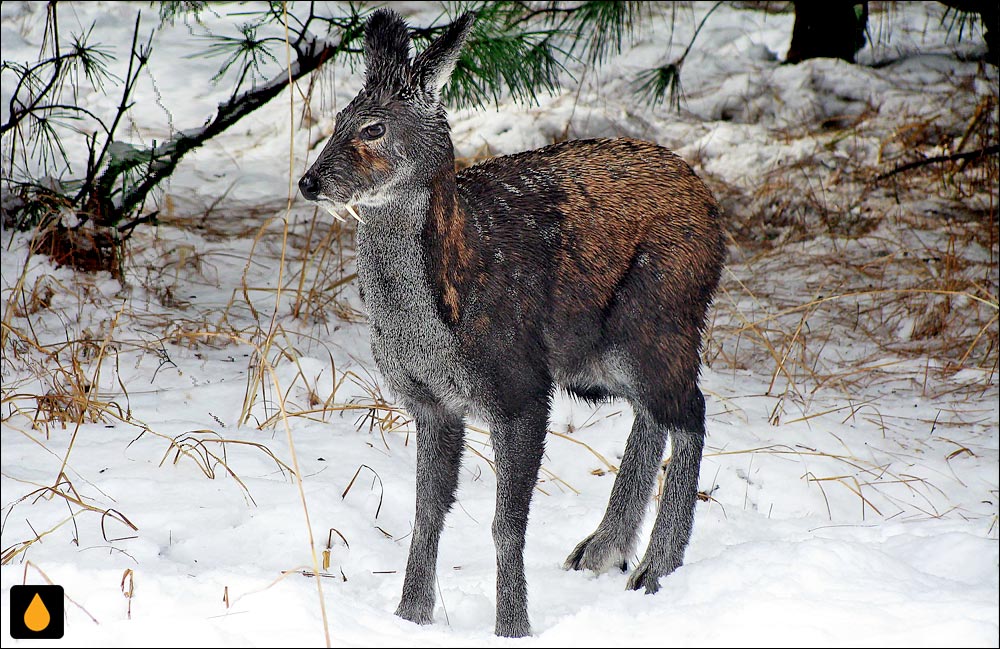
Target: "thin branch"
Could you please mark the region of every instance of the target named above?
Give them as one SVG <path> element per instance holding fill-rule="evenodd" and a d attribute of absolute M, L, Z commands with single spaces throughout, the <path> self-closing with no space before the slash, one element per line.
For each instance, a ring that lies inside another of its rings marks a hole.
<path fill-rule="evenodd" d="M 678 66 L 685 60 L 700 32 L 704 26 L 707 20 L 716 9 L 724 3 L 720 1 L 715 3 L 709 11 L 705 15 L 700 22 L 684 52 L 678 60 Z"/>
<path fill-rule="evenodd" d="M 135 167 L 145 161 L 150 161 L 150 169 L 142 182 L 124 195 L 118 210 L 124 215 L 141 203 L 149 192 L 161 181 L 171 174 L 184 155 L 224 131 L 244 117 L 264 105 L 287 87 L 290 78 L 293 82 L 310 73 L 341 51 L 346 51 L 339 42 L 322 41 L 313 37 L 290 68 L 279 73 L 264 85 L 247 91 L 221 104 L 214 119 L 203 127 L 192 131 L 182 131 L 170 141 L 153 149 L 151 158 L 133 158 L 115 169 L 118 174 Z"/>
<path fill-rule="evenodd" d="M 83 114 L 93 119 L 106 133 L 111 133 L 100 117 L 88 109 L 77 105 L 55 103 L 37 106 L 23 111 L 24 115 L 19 116 L 23 118 L 26 114 L 38 111 L 47 111 L 64 110 L 78 112 Z M 46 119 L 51 119 L 51 117 L 46 117 Z"/>
<path fill-rule="evenodd" d="M 140 26 L 141 12 L 139 12 L 136 17 L 130 53 L 128 70 L 125 77 L 125 84 L 120 102 L 101 151 L 97 157 L 94 165 L 87 170 L 87 178 L 73 202 L 78 202 L 85 194 L 93 188 L 93 182 L 98 169 L 102 164 L 108 151 L 114 140 L 114 132 L 129 107 L 128 101 L 137 80 L 140 72 L 148 59 L 148 48 L 152 38 L 151 33 L 145 54 L 141 54 L 136 51 Z M 110 187 L 115 179 L 106 172 L 98 182 L 98 197 L 105 197 L 110 195 Z M 138 59 L 138 66 L 133 76 L 133 66 Z"/>
<path fill-rule="evenodd" d="M 66 58 L 60 53 L 59 44 L 57 12 L 57 5 L 56 1 L 49 1 L 48 6 L 47 28 L 50 23 L 52 27 L 52 39 L 54 56 L 49 59 L 53 63 L 54 69 L 50 79 L 43 89 L 35 95 L 33 101 L 20 112 L 13 111 L 13 103 L 18 95 L 21 85 L 35 70 L 41 68 L 44 62 L 27 71 L 20 79 L 17 88 L 10 98 L 10 120 L 0 129 L 0 133 L 4 133 L 18 123 L 24 114 L 32 111 L 35 107 L 52 89 L 60 77 L 63 63 Z"/>
<path fill-rule="evenodd" d="M 1000 145 L 991 145 L 986 147 L 972 151 L 947 155 L 936 156 L 908 163 L 897 167 L 891 171 L 882 174 L 876 177 L 874 181 L 878 182 L 900 173 L 916 168 L 937 163 L 977 159 L 984 156 L 1000 154 Z"/>
<path fill-rule="evenodd" d="M 157 219 L 159 214 L 159 209 L 146 215 L 141 216 L 134 219 L 128 223 L 118 226 L 117 229 L 120 235 L 126 238 L 130 235 L 131 231 L 137 226 L 144 223 L 157 223 Z"/>
<path fill-rule="evenodd" d="M 553 20 L 556 15 L 561 14 L 571 15 L 577 11 L 580 7 L 561 8 L 550 4 L 549 6 L 536 9 L 530 11 L 509 25 L 511 28 L 515 27 L 523 23 L 527 22 L 536 17 L 541 15 L 545 15 L 547 19 Z M 567 21 L 565 17 L 560 26 Z"/>

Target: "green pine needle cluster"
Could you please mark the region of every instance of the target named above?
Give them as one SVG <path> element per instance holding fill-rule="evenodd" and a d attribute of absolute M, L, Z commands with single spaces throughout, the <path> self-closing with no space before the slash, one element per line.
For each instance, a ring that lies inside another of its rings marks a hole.
<path fill-rule="evenodd" d="M 566 71 L 566 63 L 573 59 L 595 66 L 620 51 L 624 43 L 632 34 L 644 14 L 644 3 L 597 0 L 583 3 L 533 3 L 516 1 L 455 3 L 451 14 L 472 10 L 478 13 L 473 35 L 444 94 L 445 101 L 456 107 L 480 107 L 487 103 L 498 104 L 505 95 L 517 101 L 537 103 L 539 93 L 553 93 L 560 88 L 560 78 Z M 415 36 L 431 36 L 432 30 L 418 30 Z"/>
<path fill-rule="evenodd" d="M 672 62 L 659 67 L 645 70 L 639 73 L 636 79 L 638 95 L 649 104 L 654 105 L 661 104 L 666 100 L 669 106 L 675 110 L 679 110 L 683 94 L 680 78 L 680 65 L 676 62 Z"/>

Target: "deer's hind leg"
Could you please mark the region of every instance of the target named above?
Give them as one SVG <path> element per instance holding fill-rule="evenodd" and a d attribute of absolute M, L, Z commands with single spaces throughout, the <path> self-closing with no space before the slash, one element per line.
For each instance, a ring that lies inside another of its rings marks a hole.
<path fill-rule="evenodd" d="M 705 401 L 700 391 L 695 387 L 672 416 L 660 419 L 656 424 L 665 432 L 669 430 L 671 442 L 671 455 L 666 474 L 665 483 L 650 541 L 645 555 L 628 579 L 627 588 L 635 590 L 644 589 L 648 593 L 655 593 L 659 588 L 659 578 L 668 575 L 681 565 L 692 531 L 705 432 Z"/>
<path fill-rule="evenodd" d="M 657 580 L 680 565 L 691 531 L 704 434 L 704 401 L 697 386 L 700 361 L 701 324 L 705 309 L 691 292 L 677 289 L 686 286 L 672 265 L 654 262 L 633 264 L 620 282 L 603 329 L 614 334 L 607 344 L 619 361 L 613 365 L 621 369 L 610 393 L 629 399 L 636 415 L 604 517 L 596 530 L 576 547 L 563 565 L 568 569 L 586 569 L 602 572 L 614 567 L 627 569 L 662 460 L 668 436 L 672 439 L 673 453 L 667 474 L 666 485 L 649 549 L 629 583 L 630 588 L 645 587 L 648 592 L 655 592 Z"/>
<path fill-rule="evenodd" d="M 656 474 L 662 458 L 667 438 L 666 430 L 658 424 L 646 409 L 641 406 L 635 406 L 636 414 L 617 476 L 614 483 L 606 513 L 595 531 L 576 546 L 564 563 L 564 569 L 591 570 L 599 573 L 615 568 L 626 570 L 629 558 L 633 555 L 646 507 L 654 487 Z"/>

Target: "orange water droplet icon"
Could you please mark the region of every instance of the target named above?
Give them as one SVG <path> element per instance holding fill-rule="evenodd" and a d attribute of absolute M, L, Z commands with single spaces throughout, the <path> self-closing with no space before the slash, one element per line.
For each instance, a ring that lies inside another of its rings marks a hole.
<path fill-rule="evenodd" d="M 37 592 L 26 610 L 24 616 L 24 622 L 28 629 L 35 632 L 40 632 L 47 628 L 51 620 L 50 614 L 39 594 Z"/>

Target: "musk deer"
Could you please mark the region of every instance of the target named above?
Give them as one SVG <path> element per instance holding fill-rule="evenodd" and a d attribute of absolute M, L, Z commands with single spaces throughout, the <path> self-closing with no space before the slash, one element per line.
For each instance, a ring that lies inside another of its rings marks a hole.
<path fill-rule="evenodd" d="M 417 432 L 416 511 L 401 600 L 395 614 L 422 625 L 432 623 L 438 546 L 444 519 L 455 500 L 467 412 L 489 421 L 497 479 L 496 511 L 492 529 L 497 561 L 496 635 L 517 637 L 530 634 L 523 556 L 529 505 L 542 458 L 551 399 L 555 385 L 592 403 L 616 396 L 629 401 L 636 415 L 603 520 L 567 557 L 565 569 L 627 569 L 669 436 L 673 445 L 664 490 L 647 552 L 627 581 L 628 588 L 657 592 L 660 579 L 680 566 L 691 532 L 705 429 L 705 403 L 698 386 L 702 332 L 725 254 L 718 204 L 689 166 L 667 149 L 632 139 L 570 141 L 487 161 L 456 174 L 450 131 L 440 94 L 471 31 L 474 16 L 466 13 L 412 60 L 408 27 L 396 13 L 379 9 L 365 24 L 365 87 L 337 116 L 334 134 L 298 185 L 304 197 L 334 211 L 346 207 L 357 219 L 357 273 L 369 317 L 373 355 L 386 381 L 414 418 Z"/>

